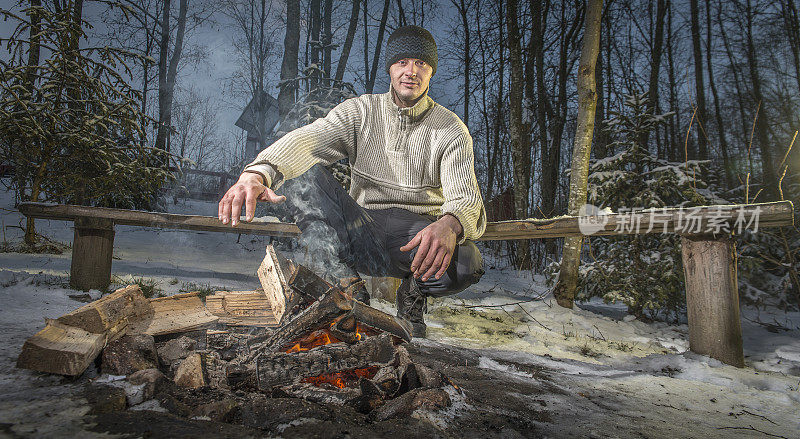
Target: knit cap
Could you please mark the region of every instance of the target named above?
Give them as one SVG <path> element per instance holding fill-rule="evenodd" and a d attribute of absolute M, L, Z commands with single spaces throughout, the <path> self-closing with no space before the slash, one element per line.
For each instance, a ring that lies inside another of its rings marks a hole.
<path fill-rule="evenodd" d="M 423 60 L 431 66 L 434 75 L 436 71 L 438 62 L 438 55 L 436 43 L 430 32 L 420 26 L 412 25 L 397 28 L 391 35 L 388 40 L 386 50 L 386 70 L 388 74 L 391 65 L 400 60 L 406 58 L 411 58 Z"/>

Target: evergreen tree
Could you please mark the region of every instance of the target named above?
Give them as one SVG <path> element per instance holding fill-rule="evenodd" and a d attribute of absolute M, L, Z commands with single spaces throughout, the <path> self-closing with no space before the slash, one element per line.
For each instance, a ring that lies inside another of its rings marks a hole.
<path fill-rule="evenodd" d="M 169 175 L 158 165 L 163 156 L 147 146 L 141 121 L 145 119 L 140 109 L 141 94 L 127 83 L 130 73 L 126 62 L 133 54 L 109 47 L 81 49 L 79 42 L 86 37 L 83 28 L 89 25 L 73 10 L 72 1 L 54 11 L 40 6 L 33 6 L 23 11 L 30 19 L 0 8 L 0 15 L 19 23 L 7 45 L 11 55 L 8 61 L 0 61 L 0 154 L 4 162 L 10 163 L 16 169 L 12 185 L 19 201 L 52 201 L 75 204 L 138 208 L 147 208 L 156 191 Z M 40 47 L 47 49 L 48 59 L 34 64 L 26 61 L 26 55 Z M 33 221 L 29 219 L 25 239 L 27 244 L 35 244 L 36 238 Z M 32 22 L 38 31 L 31 32 Z"/>
<path fill-rule="evenodd" d="M 672 114 L 654 115 L 647 110 L 646 94 L 633 94 L 626 97 L 624 112 L 611 112 L 612 117 L 604 123 L 613 142 L 609 145 L 610 157 L 594 161 L 590 164 L 588 203 L 621 214 L 635 210 L 666 207 L 686 207 L 724 202 L 713 194 L 704 178 L 708 177 L 709 162 L 694 160 L 676 163 L 656 158 L 640 143 L 644 133 L 654 130 L 657 125 L 665 123 Z M 638 317 L 656 317 L 660 314 L 677 315 L 684 306 L 684 281 L 680 250 L 680 238 L 675 234 L 639 234 L 635 235 L 590 237 L 589 261 L 581 263 L 578 300 L 587 300 L 592 297 L 601 297 L 608 302 L 621 302 L 627 305 L 630 313 Z M 553 271 L 558 266 L 550 266 L 551 281 Z"/>

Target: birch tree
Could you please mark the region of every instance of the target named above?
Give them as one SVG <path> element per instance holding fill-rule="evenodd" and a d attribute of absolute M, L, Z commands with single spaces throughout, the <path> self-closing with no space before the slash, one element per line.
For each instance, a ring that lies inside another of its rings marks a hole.
<path fill-rule="evenodd" d="M 594 128 L 597 97 L 596 91 L 595 70 L 599 49 L 602 0 L 588 0 L 581 56 L 578 74 L 578 93 L 579 97 L 578 118 L 573 154 L 570 178 L 569 215 L 578 215 L 581 207 L 586 204 L 587 196 L 589 161 Z M 565 239 L 559 276 L 553 294 L 560 306 L 567 308 L 573 307 L 578 278 L 578 270 L 583 236 L 570 236 Z"/>

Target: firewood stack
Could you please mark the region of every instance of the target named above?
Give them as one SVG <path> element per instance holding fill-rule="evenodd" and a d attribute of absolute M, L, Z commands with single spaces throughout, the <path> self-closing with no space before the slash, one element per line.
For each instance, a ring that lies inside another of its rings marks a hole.
<path fill-rule="evenodd" d="M 202 300 L 198 292 L 147 300 L 136 285 L 126 287 L 48 323 L 44 329 L 26 341 L 16 366 L 42 372 L 78 376 L 102 353 L 102 373 L 125 375 L 139 383 L 143 374 L 151 378 L 163 375 L 172 379 L 172 397 L 181 399 L 181 389 L 212 388 L 230 397 L 252 394 L 303 399 L 321 404 L 347 405 L 377 421 L 406 414 L 418 408 L 438 409 L 450 405 L 449 393 L 444 388 L 456 389 L 444 375 L 412 360 L 403 344 L 412 340 L 410 323 L 353 299 L 353 293 L 362 285 L 346 278 L 332 285 L 306 267 L 293 263 L 269 246 L 257 273 L 263 289 L 246 292 L 218 292 Z M 129 405 L 142 400 L 138 395 Z"/>

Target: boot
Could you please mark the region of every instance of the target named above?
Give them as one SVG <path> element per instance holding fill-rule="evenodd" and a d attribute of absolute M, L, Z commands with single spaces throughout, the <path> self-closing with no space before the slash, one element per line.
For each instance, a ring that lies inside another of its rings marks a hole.
<path fill-rule="evenodd" d="M 406 319 L 411 323 L 413 328 L 412 337 L 423 338 L 426 336 L 426 326 L 424 322 L 424 314 L 427 310 L 427 300 L 420 290 L 413 276 L 410 275 L 402 279 L 401 283 L 396 292 L 397 306 L 397 316 Z"/>
<path fill-rule="evenodd" d="M 353 298 L 367 305 L 370 305 L 370 295 L 365 286 L 365 281 L 363 281 L 359 275 L 354 277 L 344 278 L 339 279 L 339 286 L 346 292 L 352 295 Z"/>

